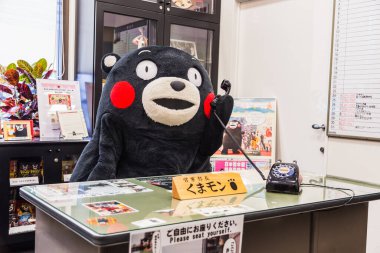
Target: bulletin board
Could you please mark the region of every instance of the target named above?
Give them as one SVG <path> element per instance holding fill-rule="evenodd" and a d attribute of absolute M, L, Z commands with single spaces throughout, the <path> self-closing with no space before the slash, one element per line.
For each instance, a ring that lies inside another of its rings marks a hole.
<path fill-rule="evenodd" d="M 332 53 L 331 60 L 328 128 L 328 136 L 359 139 L 380 140 L 380 0 L 365 1 L 359 0 L 335 0 L 333 30 Z"/>

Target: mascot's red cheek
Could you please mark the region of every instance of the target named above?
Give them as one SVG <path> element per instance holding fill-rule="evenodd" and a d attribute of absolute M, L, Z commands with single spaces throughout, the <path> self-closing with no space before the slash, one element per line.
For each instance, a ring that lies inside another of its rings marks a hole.
<path fill-rule="evenodd" d="M 111 91 L 110 96 L 111 101 L 114 107 L 118 108 L 119 109 L 124 109 L 130 106 L 133 102 L 135 98 L 135 91 L 131 84 L 129 82 L 125 81 L 120 81 L 115 84 Z"/>
<path fill-rule="evenodd" d="M 209 119 L 211 115 L 211 103 L 215 97 L 214 93 L 209 93 L 204 102 L 204 112 L 205 116 Z"/>

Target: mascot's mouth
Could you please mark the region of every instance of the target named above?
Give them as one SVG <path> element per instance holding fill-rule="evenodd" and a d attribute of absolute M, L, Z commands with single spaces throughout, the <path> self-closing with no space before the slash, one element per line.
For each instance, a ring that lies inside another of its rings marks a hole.
<path fill-rule="evenodd" d="M 154 99 L 153 101 L 157 104 L 164 107 L 169 109 L 180 110 L 186 109 L 191 107 L 195 105 L 194 104 L 188 101 L 179 99 L 161 98 L 159 99 Z"/>

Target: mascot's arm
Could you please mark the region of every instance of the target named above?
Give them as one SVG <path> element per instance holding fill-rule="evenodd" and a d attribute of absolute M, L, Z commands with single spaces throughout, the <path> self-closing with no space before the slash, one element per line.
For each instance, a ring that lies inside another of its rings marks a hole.
<path fill-rule="evenodd" d="M 123 148 L 123 136 L 122 131 L 123 127 L 120 126 L 120 121 L 114 118 L 111 114 L 107 113 L 102 116 L 100 125 L 99 130 L 99 158 L 97 163 L 87 179 L 88 181 L 110 179 L 116 178 L 117 167 L 119 159 L 121 155 Z"/>
<path fill-rule="evenodd" d="M 190 169 L 185 173 L 198 173 L 211 172 L 210 156 L 208 156 L 202 155 L 198 152 L 194 160 Z"/>
<path fill-rule="evenodd" d="M 218 98 L 215 107 L 211 111 L 210 118 L 206 126 L 201 142 L 199 153 L 205 156 L 212 156 L 215 152 L 222 144 L 224 129 L 216 117 L 214 116 L 214 110 L 225 125 L 227 124 L 231 115 L 233 108 L 234 103 L 233 98 L 229 95 L 225 95 Z"/>

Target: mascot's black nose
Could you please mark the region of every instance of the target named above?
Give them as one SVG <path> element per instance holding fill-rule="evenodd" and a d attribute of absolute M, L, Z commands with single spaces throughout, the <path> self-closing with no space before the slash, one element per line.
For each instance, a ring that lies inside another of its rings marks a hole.
<path fill-rule="evenodd" d="M 179 92 L 180 91 L 184 89 L 185 88 L 185 84 L 183 82 L 179 81 L 172 81 L 170 85 L 171 85 L 171 86 L 174 90 Z"/>

